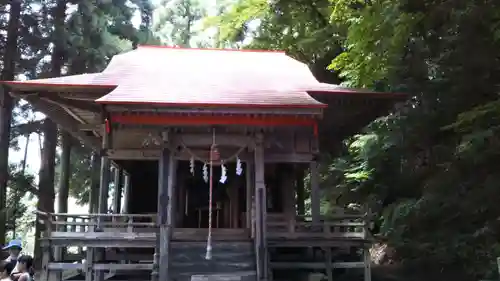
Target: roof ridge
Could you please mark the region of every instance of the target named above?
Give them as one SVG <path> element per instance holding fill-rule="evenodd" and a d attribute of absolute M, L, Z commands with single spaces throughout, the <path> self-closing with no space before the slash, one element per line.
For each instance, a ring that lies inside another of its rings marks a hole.
<path fill-rule="evenodd" d="M 148 48 L 169 49 L 175 49 L 191 51 L 211 51 L 232 52 L 240 52 L 261 53 L 280 53 L 285 54 L 285 51 L 279 50 L 274 50 L 252 49 L 240 49 L 218 48 L 189 48 L 176 46 L 156 45 L 138 45 L 138 48 Z"/>

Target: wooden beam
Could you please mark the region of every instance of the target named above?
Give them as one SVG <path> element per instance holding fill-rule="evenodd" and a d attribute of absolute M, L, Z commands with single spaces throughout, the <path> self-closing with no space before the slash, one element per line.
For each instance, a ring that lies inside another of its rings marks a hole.
<path fill-rule="evenodd" d="M 160 149 L 111 149 L 107 151 L 109 158 L 115 160 L 159 160 L 161 152 Z M 313 154 L 309 153 L 289 153 L 269 152 L 265 151 L 264 161 L 267 163 L 308 163 L 313 160 Z M 174 156 L 177 160 L 186 161 L 190 160 L 191 155 L 184 151 L 174 153 Z M 252 153 L 242 152 L 239 156 L 240 160 L 245 161 L 251 161 L 253 157 Z M 202 150 L 191 150 L 194 154 L 203 156 L 208 151 Z M 221 158 L 225 158 L 223 154 Z M 234 162 L 236 159 L 232 159 Z"/>
<path fill-rule="evenodd" d="M 306 133 L 293 133 L 293 131 L 286 131 L 282 132 L 276 132 L 265 137 L 263 146 L 267 149 L 278 149 L 284 151 L 293 151 L 302 153 L 309 152 L 313 152 L 314 144 L 316 140 L 311 131 L 310 134 Z M 176 133 L 175 138 L 171 140 L 172 145 L 179 147 L 190 147 L 188 148 L 204 147 L 208 148 L 212 145 L 213 137 L 211 133 L 201 131 L 198 133 Z M 241 133 L 225 133 L 221 132 L 216 134 L 215 139 L 216 144 L 220 147 L 225 146 L 235 148 L 243 147 L 253 151 L 253 138 L 250 133 L 245 133 L 243 127 Z M 142 141 L 140 138 L 147 139 L 152 135 L 159 141 L 162 130 L 158 128 L 142 128 L 128 129 L 114 126 L 113 132 L 117 139 L 116 147 L 120 146 L 120 140 L 130 137 L 132 135 L 136 138 L 137 146 L 140 146 Z M 172 128 L 173 132 L 177 129 Z M 158 148 L 158 142 L 155 147 Z M 138 147 L 129 147 L 132 148 L 140 148 Z M 154 145 L 149 148 L 154 148 Z M 203 130 L 203 128 L 198 129 Z"/>
<path fill-rule="evenodd" d="M 61 107 L 49 104 L 49 103 L 40 99 L 35 96 L 27 96 L 23 98 L 27 101 L 37 110 L 44 114 L 60 126 L 70 134 L 74 137 L 82 141 L 85 145 L 95 149 L 99 149 L 100 147 L 99 140 L 95 137 L 90 136 L 78 130 L 78 123 L 64 111 Z"/>
<path fill-rule="evenodd" d="M 59 96 L 51 95 L 46 95 L 48 96 L 39 97 L 45 101 L 58 105 L 62 107 L 71 107 L 80 110 L 88 111 L 96 114 L 100 115 L 102 111 L 100 106 L 92 102 L 88 101 L 77 101 L 63 98 Z"/>
<path fill-rule="evenodd" d="M 103 131 L 105 125 L 103 124 L 79 124 L 78 127 L 79 130 L 84 131 Z"/>
<path fill-rule="evenodd" d="M 172 140 L 175 145 L 184 145 L 189 147 L 200 146 L 208 146 L 212 145 L 213 141 L 213 136 L 210 134 L 179 134 Z M 253 138 L 250 136 L 246 136 L 239 134 L 216 134 L 215 139 L 216 144 L 220 146 L 253 147 Z"/>
<path fill-rule="evenodd" d="M 136 105 L 133 109 L 129 106 L 110 105 L 106 108 L 111 112 L 152 112 L 173 113 L 209 114 L 218 113 L 226 115 L 229 114 L 258 114 L 281 115 L 287 114 L 304 116 L 311 115 L 317 116 L 322 114 L 323 109 L 319 108 L 244 108 L 232 108 L 228 107 L 224 108 L 190 108 L 188 109 L 180 107 L 157 107 Z"/>

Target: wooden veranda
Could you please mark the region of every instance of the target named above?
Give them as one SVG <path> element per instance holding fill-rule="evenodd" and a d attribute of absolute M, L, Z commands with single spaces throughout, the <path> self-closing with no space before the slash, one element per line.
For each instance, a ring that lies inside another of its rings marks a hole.
<path fill-rule="evenodd" d="M 340 141 L 380 114 L 386 113 L 401 96 L 353 90 L 317 82 L 305 65 L 279 52 L 206 50 L 148 47 L 141 47 L 130 52 L 115 56 L 103 72 L 20 82 L 2 82 L 13 95 L 24 98 L 95 152 L 95 163 L 100 158 L 100 183 L 92 192 L 98 200 L 90 200 L 95 213 L 76 215 L 38 212 L 48 226 L 43 239 L 44 252 L 42 280 L 83 279 L 87 281 L 120 280 L 210 280 L 279 280 L 292 271 L 324 271 L 329 281 L 333 280 L 338 271 L 359 268 L 365 281 L 370 281 L 369 245 L 369 214 L 365 211 L 350 211 L 339 208 L 335 214 L 321 214 L 320 205 L 321 194 L 318 164 L 322 152 L 335 153 Z M 306 191 L 304 177 L 309 172 L 310 216 L 305 211 Z M 108 206 L 110 186 L 113 186 L 112 206 Z M 200 69 L 198 65 L 213 66 L 209 71 Z"/>

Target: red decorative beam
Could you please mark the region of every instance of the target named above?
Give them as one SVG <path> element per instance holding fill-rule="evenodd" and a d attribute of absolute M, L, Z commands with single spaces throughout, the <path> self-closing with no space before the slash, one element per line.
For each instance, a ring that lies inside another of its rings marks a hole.
<path fill-rule="evenodd" d="M 112 114 L 110 118 L 112 123 L 143 125 L 236 125 L 259 126 L 316 126 L 318 120 L 311 118 L 302 118 L 282 116 L 257 117 L 243 116 L 177 116 L 155 115 L 130 115 Z"/>

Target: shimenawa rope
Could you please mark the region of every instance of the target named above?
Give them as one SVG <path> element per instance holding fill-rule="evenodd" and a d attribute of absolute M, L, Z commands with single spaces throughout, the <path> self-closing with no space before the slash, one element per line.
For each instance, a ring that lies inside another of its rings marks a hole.
<path fill-rule="evenodd" d="M 206 250 L 206 254 L 205 259 L 207 260 L 211 260 L 212 256 L 212 204 L 213 182 L 213 158 L 215 150 L 215 130 L 213 130 L 213 133 L 212 144 L 210 148 L 210 154 L 209 156 L 210 160 L 209 164 L 210 168 L 209 175 L 209 205 L 208 230 L 207 243 Z"/>

